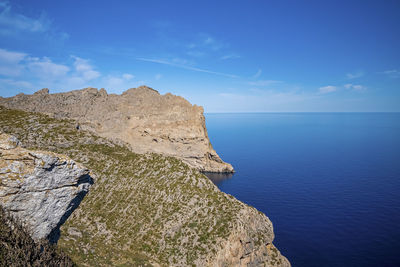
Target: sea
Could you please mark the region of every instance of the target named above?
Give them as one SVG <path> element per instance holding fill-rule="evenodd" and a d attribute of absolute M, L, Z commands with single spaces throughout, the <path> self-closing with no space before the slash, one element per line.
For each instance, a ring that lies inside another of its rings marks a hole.
<path fill-rule="evenodd" d="M 254 207 L 266 214 L 273 223 L 275 235 L 274 245 L 289 259 L 293 267 L 328 266 L 400 266 L 400 113 L 225 113 L 225 114 L 205 114 L 209 138 L 214 148 L 224 161 L 231 163 L 237 171 L 232 175 L 207 175 L 221 190 Z"/>

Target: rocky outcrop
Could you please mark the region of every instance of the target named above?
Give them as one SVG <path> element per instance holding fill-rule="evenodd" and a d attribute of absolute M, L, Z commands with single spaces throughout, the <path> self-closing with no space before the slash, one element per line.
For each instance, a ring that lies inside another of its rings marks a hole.
<path fill-rule="evenodd" d="M 239 212 L 239 223 L 235 226 L 235 230 L 230 233 L 230 234 L 222 244 L 222 247 L 207 265 L 210 266 L 238 266 L 242 267 L 259 266 L 271 266 L 289 267 L 291 266 L 288 260 L 283 256 L 281 254 L 272 243 L 274 236 L 272 223 L 266 216 L 253 209 L 246 207 Z"/>
<path fill-rule="evenodd" d="M 259 266 L 290 266 L 289 261 L 273 246 L 274 236 L 272 223 L 266 215 L 222 192 L 204 175 L 176 158 L 163 156 L 159 154 L 136 154 L 123 144 L 118 144 L 87 131 L 77 129 L 76 125 L 73 121 L 55 119 L 42 114 L 7 109 L 0 106 L 0 131 L 9 133 L 23 141 L 23 145 L 31 149 L 51 150 L 59 154 L 67 155 L 83 164 L 96 174 L 96 182 L 80 205 L 61 227 L 61 235 L 57 245 L 75 262 L 82 266 Z"/>
<path fill-rule="evenodd" d="M 202 107 L 191 104 L 184 98 L 170 94 L 160 95 L 157 91 L 145 86 L 140 87 L 129 89 L 120 95 L 109 94 L 103 89 L 88 88 L 65 93 L 49 94 L 48 89 L 43 89 L 32 95 L 20 94 L 14 97 L 0 99 L 0 104 L 10 108 L 45 113 L 58 118 L 71 118 L 77 120 L 77 127 L 94 131 L 104 137 L 121 140 L 129 144 L 134 152 L 141 153 L 153 152 L 178 158 L 190 166 L 202 171 L 211 172 L 234 172 L 230 164 L 223 162 L 211 145 L 207 133 Z"/>
<path fill-rule="evenodd" d="M 60 225 L 62 224 L 77 206 L 88 190 L 91 182 L 88 170 L 76 163 L 68 157 L 49 152 L 39 152 L 27 150 L 20 147 L 19 142 L 15 137 L 6 134 L 0 133 L 0 205 L 23 223 L 31 234 L 33 239 L 38 240 L 44 238 L 48 238 L 56 241 Z"/>

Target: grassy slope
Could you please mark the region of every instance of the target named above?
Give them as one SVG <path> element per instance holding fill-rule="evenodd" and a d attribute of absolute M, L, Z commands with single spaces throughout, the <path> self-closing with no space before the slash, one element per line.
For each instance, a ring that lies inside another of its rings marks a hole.
<path fill-rule="evenodd" d="M 153 154 L 149 155 L 141 155 L 133 153 L 124 145 L 118 145 L 91 133 L 77 130 L 73 121 L 65 120 L 57 120 L 41 114 L 6 109 L 0 106 L 0 131 L 12 134 L 21 140 L 24 146 L 33 149 L 49 150 L 66 155 L 83 164 L 92 171 L 95 181 L 89 193 L 63 227 L 59 244 L 76 263 L 89 266 L 108 265 L 149 265 L 156 263 L 163 265 L 177 264 L 184 265 L 194 264 L 198 258 L 205 258 L 219 249 L 222 240 L 227 237 L 237 221 L 237 213 L 244 205 L 230 196 L 220 192 L 205 176 L 176 159 Z M 267 233 L 259 233 L 253 238 L 261 243 Z"/>

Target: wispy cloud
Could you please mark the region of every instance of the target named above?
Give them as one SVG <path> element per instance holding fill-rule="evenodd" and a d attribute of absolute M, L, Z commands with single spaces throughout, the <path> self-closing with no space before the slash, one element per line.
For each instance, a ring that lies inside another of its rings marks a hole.
<path fill-rule="evenodd" d="M 22 70 L 22 66 L 20 64 L 21 61 L 27 57 L 27 54 L 25 53 L 10 51 L 3 49 L 0 48 L 0 75 L 9 76 L 16 76 L 20 74 Z"/>
<path fill-rule="evenodd" d="M 199 34 L 201 41 L 196 45 L 198 46 L 202 46 L 215 51 L 220 49 L 227 45 L 220 41 L 219 41 L 215 38 L 211 36 L 208 34 L 200 33 L 202 34 Z"/>
<path fill-rule="evenodd" d="M 162 75 L 160 74 L 156 74 L 155 76 L 155 80 L 160 80 L 162 77 Z"/>
<path fill-rule="evenodd" d="M 29 89 L 33 88 L 33 85 L 29 82 L 25 81 L 21 81 L 10 79 L 0 79 L 0 90 L 1 88 L 1 84 L 5 84 L 9 86 L 10 87 L 15 88 Z"/>
<path fill-rule="evenodd" d="M 58 63 L 47 57 L 33 57 L 27 53 L 5 50 L 7 49 L 0 49 L 0 95 L 5 96 L 6 92 L 9 94 L 16 94 L 20 92 L 31 93 L 36 90 L 45 87 L 58 91 L 78 89 L 90 86 L 95 87 L 97 86 L 104 87 L 110 92 L 119 93 L 124 90 L 144 84 L 146 82 L 136 80 L 134 75 L 130 73 L 122 73 L 102 74 L 90 60 L 73 55 L 68 58 L 67 63 Z"/>
<path fill-rule="evenodd" d="M 51 22 L 43 12 L 38 18 L 33 18 L 17 13 L 13 12 L 12 8 L 8 1 L 0 2 L 0 33 L 5 34 L 13 34 L 17 31 L 32 32 L 44 32 L 49 30 Z"/>
<path fill-rule="evenodd" d="M 211 37 L 208 36 L 204 41 L 205 46 L 206 45 L 209 45 L 215 43 L 215 40 Z"/>
<path fill-rule="evenodd" d="M 35 38 L 40 38 L 36 41 L 42 41 L 45 35 L 46 41 L 53 40 L 63 41 L 67 40 L 70 36 L 68 33 L 60 31 L 52 24 L 52 20 L 47 16 L 45 12 L 42 12 L 33 16 L 28 16 L 24 14 L 14 11 L 12 4 L 12 2 L 0 0 L 0 36 L 8 38 L 14 38 L 18 37 L 19 39 L 23 38 L 27 35 L 35 36 Z"/>
<path fill-rule="evenodd" d="M 75 56 L 70 56 L 73 60 L 72 64 L 66 64 L 54 62 L 49 57 L 33 57 L 27 53 L 11 51 L 3 49 L 0 49 L 0 75 L 4 77 L 0 79 L 0 87 L 9 90 L 13 89 L 17 90 L 36 87 L 36 89 L 42 87 L 70 89 L 75 89 L 88 86 L 95 80 L 102 76 L 88 60 Z"/>
<path fill-rule="evenodd" d="M 337 91 L 337 87 L 335 86 L 323 86 L 325 87 L 320 87 L 319 89 L 319 93 L 324 94 L 331 93 Z"/>
<path fill-rule="evenodd" d="M 381 72 L 384 74 L 388 75 L 390 77 L 395 78 L 399 78 L 400 76 L 400 70 L 394 69 L 390 70 L 388 70 Z"/>
<path fill-rule="evenodd" d="M 89 62 L 89 60 L 80 58 L 80 57 L 75 56 L 71 56 L 75 59 L 74 65 L 75 69 L 84 79 L 89 81 L 97 78 L 101 75 L 100 74 L 98 71 L 94 70 L 94 68 Z"/>
<path fill-rule="evenodd" d="M 347 89 L 351 89 L 357 91 L 361 91 L 366 89 L 367 88 L 362 85 L 358 85 L 349 83 L 350 84 L 346 84 L 343 86 Z"/>
<path fill-rule="evenodd" d="M 122 78 L 129 81 L 130 80 L 134 78 L 135 76 L 131 74 L 126 73 L 122 75 Z"/>
<path fill-rule="evenodd" d="M 204 33 L 199 33 L 190 43 L 185 46 L 188 51 L 186 53 L 187 55 L 197 57 L 201 57 L 206 56 L 210 54 L 214 54 L 218 51 L 229 46 L 228 44 L 216 39 L 208 34 Z"/>
<path fill-rule="evenodd" d="M 260 70 L 259 68 L 258 70 L 253 76 L 253 78 L 259 78 L 261 76 L 262 72 L 261 68 Z"/>
<path fill-rule="evenodd" d="M 120 75 L 108 75 L 102 78 L 101 80 L 101 84 L 110 91 L 114 92 L 119 91 L 121 91 L 137 86 L 138 82 L 136 81 L 131 81 L 133 80 L 135 76 L 131 74 L 127 73 Z"/>
<path fill-rule="evenodd" d="M 164 60 L 157 59 L 141 58 L 136 58 L 137 60 L 142 61 L 160 64 L 171 66 L 175 67 L 189 70 L 199 72 L 212 74 L 216 75 L 223 76 L 231 78 L 237 78 L 240 76 L 225 73 L 217 72 L 205 69 L 203 69 L 186 65 L 168 61 Z"/>
<path fill-rule="evenodd" d="M 26 65 L 30 73 L 36 74 L 39 77 L 46 79 L 51 78 L 55 79 L 60 77 L 64 77 L 69 71 L 71 69 L 67 66 L 62 64 L 58 64 L 51 61 L 49 58 L 45 57 L 41 58 L 33 57 L 29 57 L 27 61 Z"/>
<path fill-rule="evenodd" d="M 347 73 L 346 76 L 347 79 L 354 79 L 364 76 L 364 73 L 361 71 L 353 73 Z"/>

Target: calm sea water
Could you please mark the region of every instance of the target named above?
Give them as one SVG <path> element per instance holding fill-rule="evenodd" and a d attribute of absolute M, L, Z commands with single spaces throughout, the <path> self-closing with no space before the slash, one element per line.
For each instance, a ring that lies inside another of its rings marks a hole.
<path fill-rule="evenodd" d="M 237 172 L 232 176 L 213 176 L 214 181 L 221 190 L 258 209 L 266 214 L 273 223 L 276 237 L 274 243 L 291 262 L 294 267 L 301 266 L 400 266 L 400 113 L 255 113 L 251 114 L 206 114 L 206 122 L 210 139 L 215 149 L 224 160 L 233 164 Z"/>

